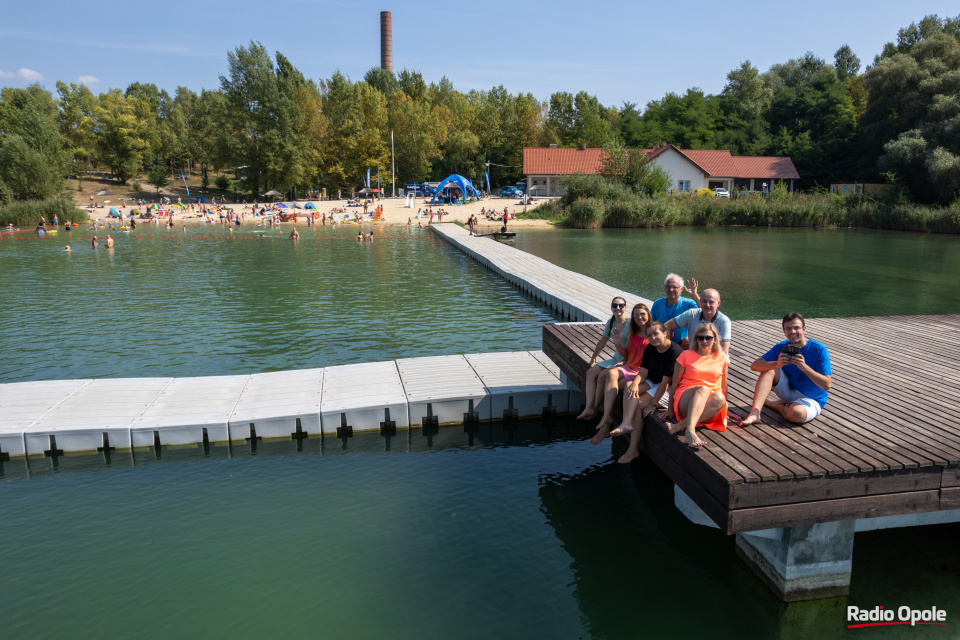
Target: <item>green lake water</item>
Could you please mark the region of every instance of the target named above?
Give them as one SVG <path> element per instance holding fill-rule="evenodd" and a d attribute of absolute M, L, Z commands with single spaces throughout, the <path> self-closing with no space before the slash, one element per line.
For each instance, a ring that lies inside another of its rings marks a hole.
<path fill-rule="evenodd" d="M 519 232 L 514 246 L 564 267 L 653 300 L 663 296 L 663 280 L 670 271 L 698 279 L 701 290 L 708 287 L 720 290 L 723 310 L 733 319 L 779 318 L 793 310 L 809 318 L 826 317 L 957 313 L 960 303 L 960 237 L 948 235 L 867 231 L 732 227 L 713 228 L 681 227 L 672 229 L 526 230 Z"/>
<path fill-rule="evenodd" d="M 58 240 L 0 240 L 0 352 L 4 353 L 0 382 L 63 378 L 221 375 L 251 373 L 457 353 L 540 349 L 542 324 L 555 320 L 549 311 L 426 230 L 409 232 L 403 227 L 364 226 L 382 239 L 361 243 L 353 240 L 357 227 L 319 228 L 316 234 L 302 225 L 303 238 L 296 243 L 275 232 L 247 226 L 231 233 L 220 226 L 189 226 L 185 238 L 178 227 L 173 238 L 150 225 L 116 237 L 115 250 L 90 248 L 90 231 L 60 233 Z M 72 254 L 60 251 L 69 241 Z"/>
<path fill-rule="evenodd" d="M 551 424 L 524 420 L 516 432 L 494 422 L 472 434 L 451 426 L 428 438 L 417 428 L 387 440 L 376 434 L 228 446 L 192 447 L 0 461 L 0 639 L 43 638 L 785 638 L 951 638 L 960 636 L 960 524 L 857 534 L 850 598 L 784 606 L 737 560 L 733 538 L 691 523 L 673 506 L 673 484 L 649 462 L 619 466 L 620 442 L 590 447 L 588 426 L 560 418 Z M 120 238 L 113 254 L 73 239 L 74 256 L 59 253 L 65 241 L 0 241 L 1 382 L 87 376 L 206 375 L 277 370 L 424 355 L 538 348 L 548 311 L 426 232 L 420 240 L 380 240 L 360 246 L 352 240 L 236 240 Z M 817 294 L 810 316 L 879 313 L 883 307 L 861 308 L 885 289 L 902 302 L 896 313 L 953 312 L 960 283 L 950 237 L 767 230 L 673 230 L 664 232 L 595 233 L 522 233 L 516 244 L 573 269 L 572 260 L 599 279 L 656 298 L 664 273 L 674 270 L 719 288 L 733 317 L 776 317 L 781 289 L 802 302 Z M 845 630 L 846 605 L 946 609 L 949 627 Z M 868 273 L 867 260 L 838 259 L 836 245 L 869 256 L 865 238 L 876 238 L 876 275 L 847 284 L 851 273 Z M 699 258 L 689 263 L 656 251 L 655 237 Z M 763 270 L 793 264 L 801 284 Z M 803 259 L 827 238 L 833 248 Z M 616 256 L 643 246 L 633 263 Z"/>

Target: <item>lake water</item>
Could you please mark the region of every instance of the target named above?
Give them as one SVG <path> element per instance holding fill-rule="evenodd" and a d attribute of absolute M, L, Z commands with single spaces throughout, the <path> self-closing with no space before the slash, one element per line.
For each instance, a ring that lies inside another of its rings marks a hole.
<path fill-rule="evenodd" d="M 426 230 L 409 232 L 405 228 L 366 226 L 382 239 L 361 243 L 352 239 L 358 227 L 320 228 L 318 240 L 302 225 L 304 238 L 296 243 L 280 236 L 251 226 L 232 233 L 220 227 L 188 227 L 185 239 L 178 228 L 173 238 L 148 225 L 131 234 L 117 234 L 115 250 L 91 249 L 88 230 L 54 240 L 0 240 L 0 352 L 4 353 L 0 382 L 89 377 L 187 376 L 241 374 L 445 354 L 540 349 L 542 325 L 555 320 L 551 312 Z M 67 241 L 72 244 L 72 254 L 60 252 Z"/>
<path fill-rule="evenodd" d="M 738 227 L 680 227 L 667 229 L 524 230 L 517 236 L 516 247 L 559 265 L 651 299 L 663 297 L 663 280 L 670 271 L 698 279 L 701 288 L 718 288 L 724 311 L 733 319 L 779 318 L 793 310 L 811 318 L 826 317 L 955 313 L 960 305 L 960 238 L 950 235 L 867 231 Z"/>
<path fill-rule="evenodd" d="M 387 440 L 372 432 L 344 440 L 328 437 L 231 446 L 193 447 L 10 460 L 0 465 L 0 634 L 1 638 L 425 638 L 767 638 L 956 637 L 960 602 L 960 524 L 857 534 L 850 597 L 784 606 L 735 557 L 734 538 L 690 523 L 673 505 L 673 485 L 653 464 L 617 465 L 621 442 L 591 448 L 586 426 L 560 418 L 552 424 L 524 420 L 516 432 L 494 422 L 471 434 L 452 426 L 429 438 L 416 428 Z M 448 246 L 426 235 L 420 240 L 301 240 L 120 239 L 113 255 L 74 239 L 75 256 L 60 255 L 63 241 L 0 241 L 2 381 L 67 377 L 244 373 L 421 355 L 538 348 L 547 311 Z M 762 318 L 782 314 L 765 282 L 800 288 L 784 275 L 764 276 L 763 269 L 792 264 L 787 256 L 757 254 L 773 235 L 746 241 L 732 234 L 672 230 L 659 234 L 556 234 L 557 249 L 546 234 L 523 232 L 516 243 L 559 263 L 579 259 L 601 279 L 655 298 L 664 273 L 673 269 L 719 287 L 731 315 Z M 845 297 L 878 289 L 875 280 L 906 281 L 912 312 L 932 313 L 957 295 L 956 259 L 943 238 L 859 233 L 838 236 L 802 231 L 777 235 L 776 250 L 796 249 L 802 287 L 790 294 L 846 316 L 868 311 L 841 305 Z M 946 609 L 949 627 L 845 631 L 845 605 Z M 862 237 L 876 237 L 877 272 L 847 288 L 845 273 L 867 273 L 866 265 L 822 253 L 823 270 L 800 256 L 825 237 L 863 252 Z M 890 238 L 906 238 L 923 279 L 888 267 L 899 243 Z M 697 262 L 676 261 L 656 245 L 671 244 L 699 257 Z M 715 256 L 720 243 L 741 246 L 740 261 Z M 636 252 L 636 262 L 617 270 L 616 251 Z M 755 285 L 735 288 L 742 277 Z"/>

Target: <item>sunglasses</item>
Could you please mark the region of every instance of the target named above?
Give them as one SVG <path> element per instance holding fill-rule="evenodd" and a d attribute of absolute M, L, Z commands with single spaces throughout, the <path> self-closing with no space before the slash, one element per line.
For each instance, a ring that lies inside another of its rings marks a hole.
<path fill-rule="evenodd" d="M 699 342 L 709 342 L 713 341 L 714 337 L 709 335 L 700 335 L 695 338 Z"/>
<path fill-rule="evenodd" d="M 625 308 L 626 304 L 624 303 L 612 303 L 611 306 L 612 309 Z"/>

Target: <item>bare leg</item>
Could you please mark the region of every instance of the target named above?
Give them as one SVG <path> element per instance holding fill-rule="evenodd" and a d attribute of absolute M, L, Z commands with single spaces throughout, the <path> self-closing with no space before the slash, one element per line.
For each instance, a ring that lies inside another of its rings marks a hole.
<path fill-rule="evenodd" d="M 788 421 L 801 424 L 807 421 L 807 409 L 802 405 L 795 403 L 789 403 L 778 399 L 776 400 L 769 400 L 765 402 L 765 406 L 774 409 Z"/>
<path fill-rule="evenodd" d="M 643 431 L 644 421 L 642 410 L 652 399 L 649 395 L 644 394 L 641 400 L 646 399 L 641 411 L 635 413 L 631 422 L 631 432 L 630 442 L 627 450 L 617 462 L 624 464 L 628 463 L 639 456 L 639 446 Z"/>
<path fill-rule="evenodd" d="M 759 422 L 762 408 L 771 392 L 774 385 L 778 382 L 780 372 L 776 369 L 772 369 L 761 373 L 756 383 L 752 406 L 748 416 L 740 422 L 740 426 L 747 426 Z"/>
<path fill-rule="evenodd" d="M 679 422 L 668 426 L 671 433 L 679 433 L 682 429 L 685 433 L 684 438 L 689 446 L 702 446 L 707 443 L 696 435 L 696 428 L 699 423 L 717 415 L 722 408 L 724 403 L 723 393 L 712 392 L 705 386 L 696 386 L 684 391 L 679 403 L 680 413 L 686 416 Z"/>
<path fill-rule="evenodd" d="M 604 408 L 603 417 L 597 428 L 599 430 L 604 427 L 608 429 L 612 425 L 614 405 L 623 378 L 620 370 L 615 368 L 610 370 L 605 380 L 604 393 Z"/>
<path fill-rule="evenodd" d="M 649 388 L 647 383 L 642 383 L 638 389 L 638 396 L 629 398 L 625 396 L 623 402 L 623 415 L 621 425 L 610 433 L 613 435 L 619 435 L 631 432 L 632 428 L 633 418 L 636 411 L 649 405 L 650 396 L 644 392 Z"/>
<path fill-rule="evenodd" d="M 588 420 L 592 418 L 596 415 L 596 409 L 593 408 L 594 402 L 594 397 L 596 393 L 597 379 L 600 374 L 606 370 L 594 364 L 588 371 L 586 377 L 586 388 L 585 392 L 586 396 L 584 409 L 582 413 L 575 418 L 579 420 Z"/>

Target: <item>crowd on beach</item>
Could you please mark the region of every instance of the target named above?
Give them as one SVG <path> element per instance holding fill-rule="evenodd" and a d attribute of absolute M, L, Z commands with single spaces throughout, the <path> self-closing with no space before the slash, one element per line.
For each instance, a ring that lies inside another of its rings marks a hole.
<path fill-rule="evenodd" d="M 654 301 L 650 308 L 640 302 L 627 313 L 625 299 L 618 297 L 611 300 L 611 314 L 592 355 L 586 377 L 586 400 L 584 409 L 577 419 L 590 421 L 602 408 L 603 414 L 591 443 L 596 445 L 609 436 L 630 434 L 629 448 L 618 461 L 626 464 L 638 456 L 644 417 L 651 415 L 666 396 L 667 408 L 663 415 L 671 434 L 683 433 L 686 444 L 695 449 L 708 443 L 695 432 L 699 427 L 723 432 L 728 424 L 727 403 L 728 352 L 732 341 L 730 319 L 720 311 L 720 293 L 711 287 L 698 294 L 698 282 L 691 277 L 688 282 L 673 272 L 664 281 L 665 296 Z M 833 380 L 828 349 L 820 342 L 807 338 L 804 317 L 793 311 L 783 317 L 781 326 L 785 338 L 751 363 L 751 370 L 759 374 L 750 411 L 738 424 L 743 427 L 759 422 L 764 405 L 779 413 L 787 422 L 806 423 L 821 415 Z M 617 350 L 617 356 L 598 362 L 599 356 L 609 341 Z M 614 427 L 615 402 L 623 391 L 621 425 Z M 778 399 L 767 400 L 772 390 Z"/>

